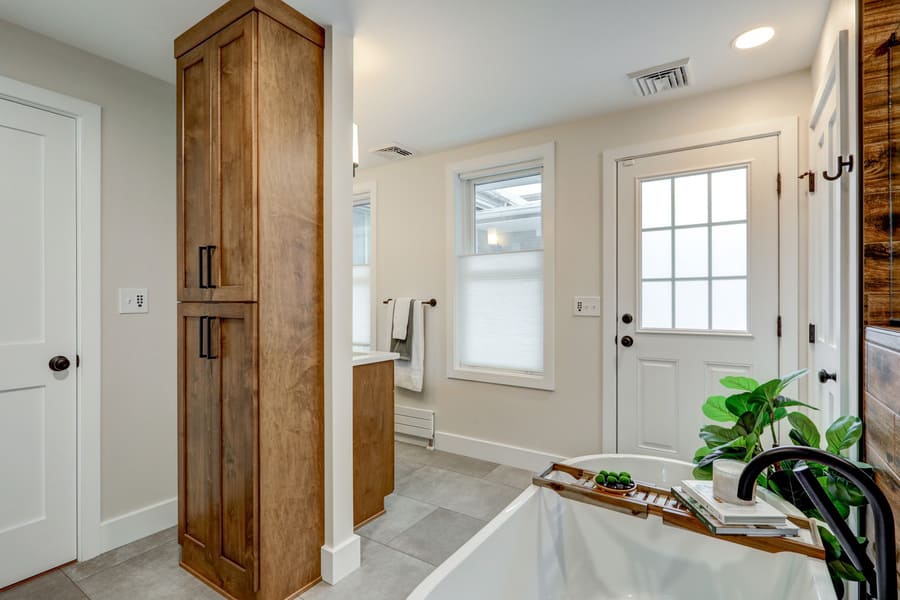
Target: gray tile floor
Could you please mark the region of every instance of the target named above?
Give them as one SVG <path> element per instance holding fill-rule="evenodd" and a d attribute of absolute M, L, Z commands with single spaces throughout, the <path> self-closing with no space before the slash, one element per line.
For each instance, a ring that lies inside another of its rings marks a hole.
<path fill-rule="evenodd" d="M 334 586 L 321 583 L 303 595 L 303 600 L 397 600 L 405 598 L 414 587 L 531 483 L 531 473 L 494 463 L 398 443 L 396 447 L 395 492 L 386 499 L 386 514 L 357 531 L 362 538 L 362 567 Z M 0 600 L 216 600 L 222 598 L 178 566 L 179 551 L 174 527 L 81 563 L 76 563 L 1 593 Z"/>

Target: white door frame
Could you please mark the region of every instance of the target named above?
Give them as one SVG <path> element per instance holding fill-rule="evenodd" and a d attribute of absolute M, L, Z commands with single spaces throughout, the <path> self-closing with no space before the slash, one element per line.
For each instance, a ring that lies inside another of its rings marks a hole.
<path fill-rule="evenodd" d="M 101 459 L 100 455 L 101 355 L 101 107 L 91 103 L 0 76 L 0 98 L 73 118 L 76 124 L 76 262 L 77 310 L 76 321 L 77 353 L 81 363 L 76 369 L 77 385 L 77 560 L 86 560 L 100 553 Z"/>
<path fill-rule="evenodd" d="M 779 314 L 784 317 L 780 347 L 779 370 L 784 373 L 797 369 L 799 362 L 800 310 L 798 292 L 800 284 L 799 256 L 800 224 L 798 197 L 798 116 L 790 116 L 741 126 L 698 133 L 602 151 L 601 226 L 602 239 L 601 284 L 603 302 L 601 332 L 601 419 L 602 451 L 607 454 L 617 452 L 617 374 L 615 338 L 618 326 L 617 305 L 617 164 L 620 160 L 732 142 L 774 134 L 780 135 L 778 164 L 782 179 L 779 219 L 780 252 L 779 257 Z"/>

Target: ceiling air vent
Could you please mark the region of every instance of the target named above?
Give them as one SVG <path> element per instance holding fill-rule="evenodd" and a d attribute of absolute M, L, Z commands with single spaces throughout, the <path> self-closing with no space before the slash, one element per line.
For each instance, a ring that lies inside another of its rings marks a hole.
<path fill-rule="evenodd" d="M 392 142 L 383 147 L 378 147 L 371 150 L 372 153 L 385 158 L 393 160 L 409 158 L 415 154 L 413 150 L 406 148 L 395 142 Z"/>
<path fill-rule="evenodd" d="M 636 94 L 640 96 L 651 96 L 667 90 L 686 87 L 692 82 L 688 68 L 689 58 L 685 58 L 680 60 L 627 74 L 633 83 Z"/>

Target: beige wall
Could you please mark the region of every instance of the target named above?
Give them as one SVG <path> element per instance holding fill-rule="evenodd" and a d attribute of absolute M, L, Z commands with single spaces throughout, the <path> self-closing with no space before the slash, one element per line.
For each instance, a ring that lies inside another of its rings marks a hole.
<path fill-rule="evenodd" d="M 601 444 L 600 320 L 570 316 L 573 295 L 601 295 L 601 218 L 601 152 L 606 149 L 787 116 L 799 116 L 800 132 L 799 148 L 806 148 L 805 128 L 811 97 L 809 72 L 797 73 L 702 96 L 695 96 L 610 115 L 532 131 L 360 171 L 356 182 L 377 182 L 377 300 L 396 296 L 438 297 L 439 307 L 426 309 L 426 361 L 425 388 L 421 395 L 398 389 L 397 403 L 435 409 L 437 430 L 550 453 L 571 456 L 599 451 Z M 556 390 L 552 392 L 446 379 L 445 249 L 446 231 L 446 166 L 457 161 L 549 141 L 556 141 L 556 221 L 557 225 L 556 290 Z M 784 173 L 788 185 L 796 181 L 794 173 Z M 805 170 L 805 150 L 800 155 L 801 171 Z"/>
<path fill-rule="evenodd" d="M 175 88 L 167 83 L 4 22 L 0 20 L 0 74 L 102 106 L 102 472 L 102 520 L 176 497 L 176 448 L 175 159 Z M 148 287 L 150 311 L 147 315 L 118 315 L 116 290 L 120 287 Z"/>

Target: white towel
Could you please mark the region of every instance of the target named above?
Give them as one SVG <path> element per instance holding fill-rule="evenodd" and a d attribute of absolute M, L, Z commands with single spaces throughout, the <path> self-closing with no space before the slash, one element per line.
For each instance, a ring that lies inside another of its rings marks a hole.
<path fill-rule="evenodd" d="M 395 360 L 395 386 L 417 392 L 421 392 L 423 388 L 424 360 L 424 310 L 422 302 L 414 300 L 413 309 L 412 341 L 410 360 Z M 389 350 L 391 345 L 392 333 L 386 330 L 386 335 L 383 335 L 382 348 Z M 396 309 L 396 305 L 391 308 Z"/>
<path fill-rule="evenodd" d="M 407 340 L 407 330 L 411 298 L 398 298 L 393 301 L 392 306 L 393 310 L 391 339 Z"/>

